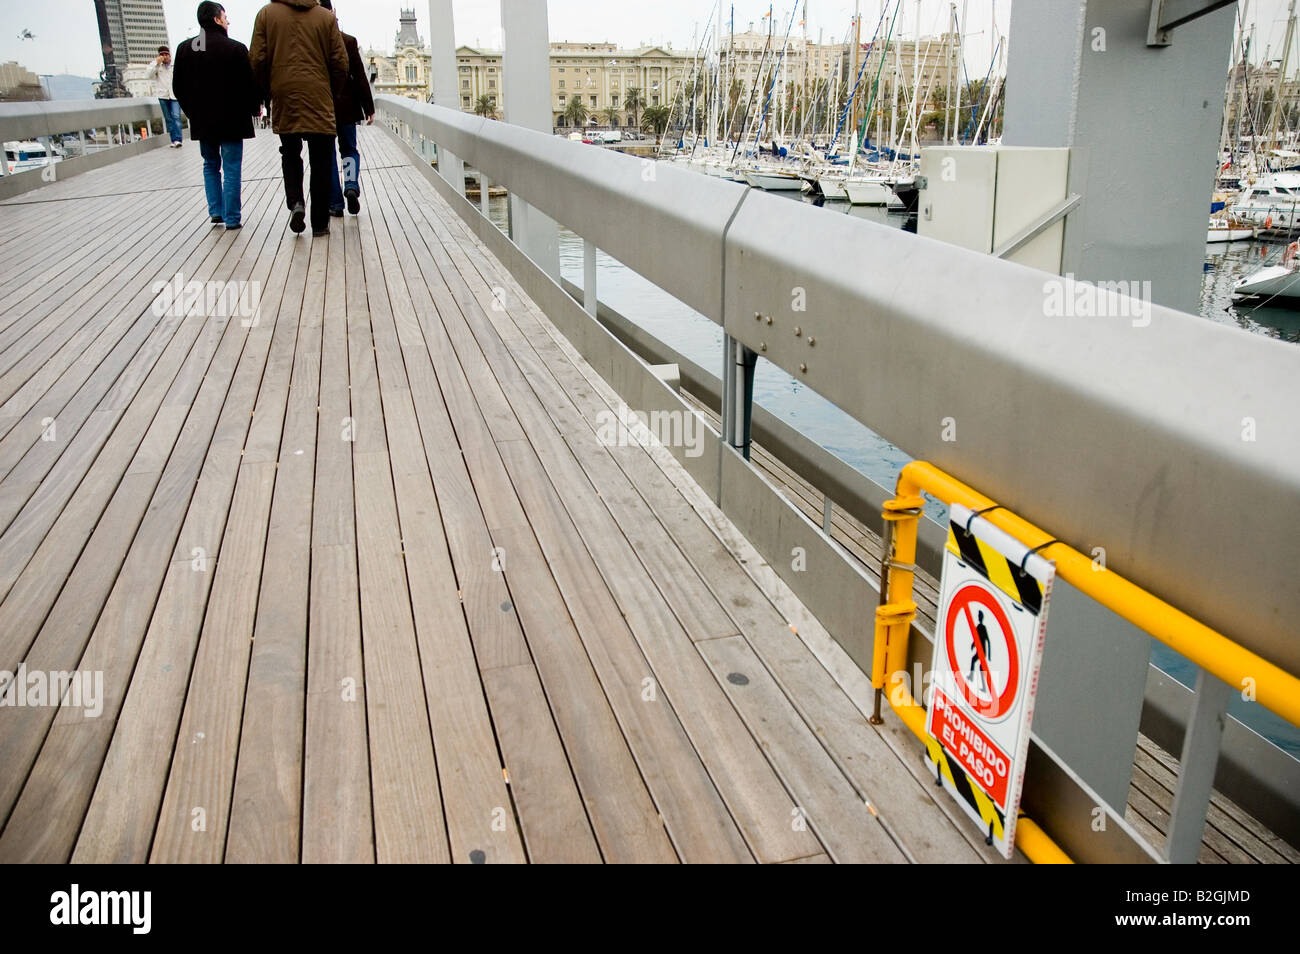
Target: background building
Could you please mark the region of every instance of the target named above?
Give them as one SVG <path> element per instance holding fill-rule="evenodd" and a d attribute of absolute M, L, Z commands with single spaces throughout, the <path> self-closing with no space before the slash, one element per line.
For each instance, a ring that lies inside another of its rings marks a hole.
<path fill-rule="evenodd" d="M 103 54 L 104 68 L 96 95 L 102 97 L 130 96 L 126 83 L 127 67 L 146 66 L 157 56 L 157 47 L 170 44 L 163 8 L 161 0 L 94 0 Z"/>
<path fill-rule="evenodd" d="M 37 75 L 14 61 L 0 64 L 0 102 L 38 101 L 47 99 L 47 93 Z"/>
<path fill-rule="evenodd" d="M 689 94 L 702 64 L 694 51 L 674 51 L 670 45 L 623 49 L 614 43 L 566 42 L 550 43 L 551 105 L 555 127 L 572 127 L 571 105 L 576 97 L 581 101 L 588 125 L 629 126 L 640 120 L 646 108 L 678 106 L 672 122 L 683 119 L 679 98 Z M 782 38 L 755 31 L 751 29 L 726 38 L 720 54 L 723 82 L 732 88 L 732 103 L 746 104 L 756 83 L 765 91 L 775 72 L 777 86 L 773 101 L 783 113 L 828 110 L 833 92 L 841 105 L 853 85 L 851 47 L 847 43 L 819 44 L 791 36 L 782 59 Z M 909 108 L 914 84 L 920 86 L 923 112 L 942 108 L 957 72 L 957 37 L 947 34 L 891 43 L 887 52 L 863 42 L 857 61 L 861 78 L 859 116 L 865 111 L 866 96 L 879 75 L 878 105 L 888 111 L 897 77 L 901 111 Z M 415 10 L 402 10 L 392 53 L 370 49 L 363 54 L 376 93 L 388 93 L 429 102 L 432 91 L 431 55 L 417 29 Z M 459 103 L 463 111 L 489 115 L 502 115 L 502 51 L 463 46 L 456 48 Z M 627 91 L 637 88 L 640 102 L 629 110 Z M 704 96 L 696 104 L 702 113 Z M 709 80 L 700 79 L 702 92 Z"/>

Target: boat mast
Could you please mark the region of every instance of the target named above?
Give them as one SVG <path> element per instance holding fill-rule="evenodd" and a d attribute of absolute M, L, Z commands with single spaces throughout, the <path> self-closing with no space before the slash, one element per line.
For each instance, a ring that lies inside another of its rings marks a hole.
<path fill-rule="evenodd" d="M 1276 143 L 1279 120 L 1283 111 L 1282 104 L 1283 83 L 1288 65 L 1290 50 L 1294 33 L 1296 21 L 1295 9 L 1297 0 L 1290 0 L 1288 12 L 1288 19 L 1282 55 L 1275 85 L 1270 120 L 1270 129 L 1267 142 L 1271 144 Z M 1279 142 L 1271 148 L 1280 148 Z"/>
<path fill-rule="evenodd" d="M 858 70 L 857 62 L 860 43 L 860 0 L 855 0 L 855 11 L 852 26 L 852 43 L 850 55 L 849 79 L 855 85 L 850 88 L 848 111 L 849 127 L 854 130 L 855 134 L 853 138 L 854 153 L 856 153 L 857 142 L 856 101 L 856 77 Z"/>
<path fill-rule="evenodd" d="M 910 151 L 911 158 L 914 163 L 919 147 L 919 135 L 918 131 L 921 102 L 919 97 L 920 67 L 921 6 L 921 0 L 916 1 L 915 36 L 913 54 L 914 67 L 913 71 L 912 104 L 909 114 L 912 129 Z M 928 57 L 929 44 L 927 41 L 926 52 Z"/>

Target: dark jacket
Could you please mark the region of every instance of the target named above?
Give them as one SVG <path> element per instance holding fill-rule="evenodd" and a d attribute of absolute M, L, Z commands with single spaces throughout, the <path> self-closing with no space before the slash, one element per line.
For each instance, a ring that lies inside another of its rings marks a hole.
<path fill-rule="evenodd" d="M 375 113 L 375 109 L 372 93 L 356 38 L 346 33 L 341 33 L 348 58 L 348 77 L 335 103 L 336 118 L 339 125 L 364 121 Z"/>
<path fill-rule="evenodd" d="M 228 37 L 226 31 L 215 23 L 204 24 L 201 33 L 182 42 L 176 51 L 173 81 L 175 97 L 190 121 L 192 138 L 197 141 L 231 142 L 255 137 L 252 115 L 258 114 L 261 95 L 253 76 L 247 49 L 243 44 Z"/>
<path fill-rule="evenodd" d="M 278 134 L 336 134 L 334 96 L 343 88 L 348 72 L 348 57 L 333 13 L 319 6 L 316 0 L 272 0 L 256 15 L 250 52 L 250 59 L 254 75 L 271 97 L 273 131 Z"/>

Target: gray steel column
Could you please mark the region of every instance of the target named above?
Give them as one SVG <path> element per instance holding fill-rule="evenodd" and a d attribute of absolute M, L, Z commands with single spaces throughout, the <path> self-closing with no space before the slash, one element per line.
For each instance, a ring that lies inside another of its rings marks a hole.
<path fill-rule="evenodd" d="M 1214 176 L 1236 5 L 1217 10 L 1174 29 L 1168 46 L 1147 46 L 1151 6 L 1131 0 L 1037 0 L 1011 7 L 1004 146 L 1071 147 L 1070 191 L 1083 195 L 1083 204 L 1066 218 L 1062 271 L 1090 281 L 1149 281 L 1153 301 L 1196 314 L 1199 300 L 1206 228 Z"/>
<path fill-rule="evenodd" d="M 1165 848 L 1165 857 L 1171 863 L 1195 864 L 1200 850 L 1205 822 L 1218 761 L 1228 702 L 1233 691 L 1232 687 L 1201 669 L 1198 674 L 1191 713 L 1185 730 L 1175 794 Z"/>
<path fill-rule="evenodd" d="M 584 277 L 583 288 L 584 296 L 583 303 L 585 312 L 593 318 L 597 316 L 598 310 L 597 287 L 596 246 L 587 239 L 584 243 Z"/>
<path fill-rule="evenodd" d="M 506 122 L 548 134 L 552 132 L 550 100 L 549 47 L 547 4 L 542 0 L 501 0 L 501 17 L 503 32 L 503 74 L 504 118 Z M 511 236 L 530 259 L 558 282 L 560 276 L 558 250 L 558 227 L 556 222 L 528 204 L 512 191 L 509 197 L 511 216 Z"/>
<path fill-rule="evenodd" d="M 433 86 L 433 103 L 455 110 L 461 110 L 454 32 L 454 21 L 452 0 L 429 0 L 429 38 Z M 463 162 L 441 144 L 437 144 L 438 171 L 456 190 L 458 194 L 464 195 Z"/>

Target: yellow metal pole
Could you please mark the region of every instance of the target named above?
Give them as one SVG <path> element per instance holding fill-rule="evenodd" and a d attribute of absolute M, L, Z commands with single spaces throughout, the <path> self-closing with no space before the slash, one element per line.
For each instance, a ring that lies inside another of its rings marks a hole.
<path fill-rule="evenodd" d="M 1233 687 L 1253 692 L 1255 700 L 1294 725 L 1300 725 L 1300 679 L 1185 614 L 1062 542 L 1054 542 L 1039 552 L 1056 562 L 1057 575 Z M 995 502 L 927 462 L 912 462 L 904 467 L 897 484 L 898 497 L 913 496 L 925 491 L 948 503 L 958 503 L 977 511 L 992 506 Z M 1004 508 L 989 512 L 984 518 L 1031 548 L 1053 541 L 1051 535 Z"/>

